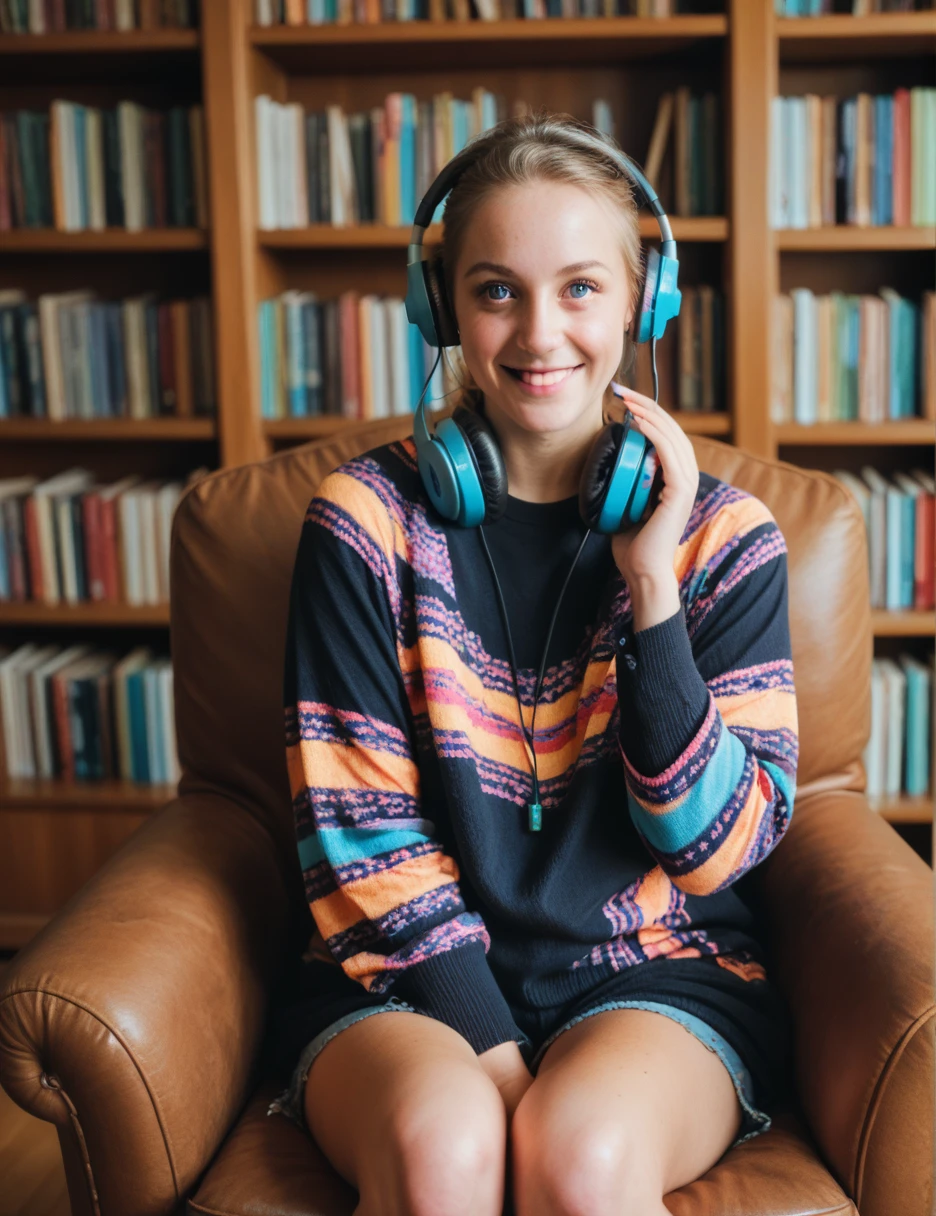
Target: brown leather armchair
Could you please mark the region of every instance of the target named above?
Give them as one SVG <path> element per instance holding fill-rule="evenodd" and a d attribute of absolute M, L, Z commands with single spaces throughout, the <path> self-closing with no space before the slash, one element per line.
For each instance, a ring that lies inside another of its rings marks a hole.
<path fill-rule="evenodd" d="M 286 1077 L 270 1070 L 265 1045 L 280 978 L 304 946 L 313 927 L 301 886 L 285 764 L 281 680 L 290 577 L 304 509 L 323 475 L 348 457 L 411 431 L 409 419 L 390 419 L 203 479 L 182 500 L 173 525 L 171 632 L 182 781 L 177 798 L 143 826 L 15 959 L 0 990 L 0 1083 L 24 1109 L 58 1127 L 74 1216 L 150 1216 L 186 1212 L 247 1216 L 321 1216 L 353 1212 L 355 1196 L 302 1131 L 265 1108 Z M 933 1200 L 934 993 L 931 876 L 927 865 L 866 805 L 861 753 L 870 729 L 869 678 L 872 649 L 864 529 L 859 509 L 835 478 L 752 457 L 714 439 L 692 438 L 700 467 L 759 496 L 773 512 L 788 542 L 792 639 L 801 735 L 797 798 L 789 833 L 757 872 L 767 943 L 795 1024 L 795 1107 L 776 1116 L 772 1130 L 732 1150 L 702 1179 L 666 1197 L 674 1216 L 768 1216 L 857 1212 L 864 1216 L 929 1216 Z"/>

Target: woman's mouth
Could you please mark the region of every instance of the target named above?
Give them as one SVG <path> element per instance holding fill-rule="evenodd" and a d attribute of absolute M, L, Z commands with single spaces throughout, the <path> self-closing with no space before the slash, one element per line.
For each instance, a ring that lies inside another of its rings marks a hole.
<path fill-rule="evenodd" d="M 529 392 L 534 395 L 547 395 L 558 390 L 582 365 L 553 370 L 547 372 L 518 369 L 502 365 L 509 374 Z"/>

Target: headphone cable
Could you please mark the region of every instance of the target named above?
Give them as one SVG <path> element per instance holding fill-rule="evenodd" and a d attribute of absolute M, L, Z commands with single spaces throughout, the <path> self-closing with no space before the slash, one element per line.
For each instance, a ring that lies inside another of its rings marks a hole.
<path fill-rule="evenodd" d="M 591 532 L 587 529 L 567 574 L 553 612 L 541 661 L 534 696 L 530 732 L 528 732 L 524 722 L 515 655 L 506 607 L 500 584 L 482 525 L 478 529 L 482 543 L 493 577 L 507 637 L 515 695 L 517 702 L 521 731 L 530 750 L 532 759 L 533 801 L 527 805 L 530 831 L 541 830 L 542 810 L 540 800 L 537 761 L 535 749 L 535 717 L 538 700 L 541 692 L 549 646 L 561 604 L 572 574 Z"/>

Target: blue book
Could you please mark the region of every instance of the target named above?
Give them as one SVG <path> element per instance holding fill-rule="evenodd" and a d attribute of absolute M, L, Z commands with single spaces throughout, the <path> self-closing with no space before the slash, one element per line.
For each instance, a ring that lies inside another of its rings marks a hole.
<path fill-rule="evenodd" d="M 9 565 L 9 556 L 6 538 L 6 526 L 2 504 L 0 502 L 0 599 L 8 600 L 12 597 Z"/>
<path fill-rule="evenodd" d="M 401 96 L 400 167 L 400 214 L 404 225 L 413 224 L 417 205 L 419 201 L 416 195 L 416 140 L 417 100 L 414 94 L 403 92 Z"/>
<path fill-rule="evenodd" d="M 108 367 L 110 379 L 110 394 L 115 417 L 124 417 L 128 414 L 127 397 L 127 375 L 124 348 L 121 305 L 117 301 L 107 304 L 108 360 Z"/>
<path fill-rule="evenodd" d="M 871 225 L 876 226 L 886 225 L 892 222 L 890 217 L 892 204 L 891 185 L 892 168 L 891 161 L 891 138 L 892 110 L 891 99 L 886 93 L 872 96 L 874 136 L 874 160 L 871 203 Z"/>
<path fill-rule="evenodd" d="M 260 365 L 261 417 L 268 419 L 273 419 L 271 379 L 273 355 L 271 348 L 270 337 L 269 315 L 271 310 L 271 300 L 262 300 L 258 307 L 258 318 Z"/>

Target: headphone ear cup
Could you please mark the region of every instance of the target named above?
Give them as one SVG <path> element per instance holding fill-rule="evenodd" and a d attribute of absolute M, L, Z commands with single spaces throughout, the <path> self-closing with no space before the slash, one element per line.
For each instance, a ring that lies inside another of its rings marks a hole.
<path fill-rule="evenodd" d="M 457 324 L 447 293 L 441 259 L 438 254 L 424 263 L 424 271 L 427 293 L 432 311 L 439 346 L 445 347 L 458 345 L 460 340 Z"/>
<path fill-rule="evenodd" d="M 625 429 L 623 422 L 612 421 L 604 426 L 592 445 L 580 478 L 579 493 L 579 514 L 586 526 L 594 530 L 597 525 L 617 460 L 620 446 L 624 439 Z"/>
<path fill-rule="evenodd" d="M 475 460 L 485 504 L 484 523 L 494 523 L 501 517 L 506 507 L 508 487 L 506 470 L 498 442 L 487 421 L 480 415 L 462 406 L 458 406 L 453 413 L 452 420 L 460 429 Z"/>

